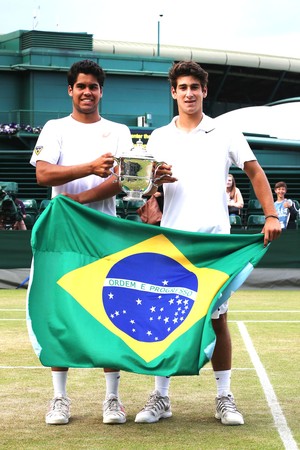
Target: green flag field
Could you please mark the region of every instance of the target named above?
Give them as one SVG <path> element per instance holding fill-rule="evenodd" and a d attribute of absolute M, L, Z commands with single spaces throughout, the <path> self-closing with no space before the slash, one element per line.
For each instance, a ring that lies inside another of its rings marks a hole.
<path fill-rule="evenodd" d="M 142 408 L 154 386 L 153 376 L 121 371 L 120 397 L 127 411 L 127 423 L 122 425 L 103 425 L 102 420 L 102 404 L 105 394 L 105 382 L 102 368 L 70 368 L 68 382 L 68 395 L 71 400 L 71 418 L 69 424 L 64 426 L 45 425 L 45 414 L 53 394 L 50 369 L 42 365 L 31 345 L 26 324 L 26 289 L 20 289 L 0 290 L 0 322 L 1 332 L 0 369 L 1 391 L 0 449 L 13 450 L 82 450 L 249 450 L 295 450 L 300 448 L 299 376 L 300 358 L 300 300 L 299 291 L 285 290 L 238 290 L 230 299 L 229 322 L 233 346 L 232 390 L 238 407 L 244 415 L 245 425 L 233 427 L 223 426 L 214 417 L 214 403 L 216 388 L 210 363 L 205 364 L 198 375 L 181 375 L 172 377 L 170 392 L 173 416 L 154 424 L 134 424 L 135 415 Z"/>

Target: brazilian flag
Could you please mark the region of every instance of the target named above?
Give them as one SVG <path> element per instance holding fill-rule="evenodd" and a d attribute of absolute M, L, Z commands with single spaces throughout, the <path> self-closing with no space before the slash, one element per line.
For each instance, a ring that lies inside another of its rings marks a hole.
<path fill-rule="evenodd" d="M 211 357 L 215 342 L 215 335 L 212 328 L 211 315 L 241 284 L 265 253 L 262 234 L 242 235 L 214 235 L 179 231 L 108 216 L 81 205 L 63 196 L 57 196 L 50 204 L 37 221 L 32 232 L 33 261 L 28 292 L 27 311 L 27 321 L 30 338 L 36 353 L 44 366 L 71 367 L 109 367 L 137 373 L 168 376 L 198 374 L 200 369 Z"/>

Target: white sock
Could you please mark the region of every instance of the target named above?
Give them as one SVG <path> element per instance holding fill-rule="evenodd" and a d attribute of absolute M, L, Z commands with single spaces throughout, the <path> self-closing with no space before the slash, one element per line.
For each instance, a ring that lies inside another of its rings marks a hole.
<path fill-rule="evenodd" d="M 169 395 L 170 377 L 156 376 L 155 377 L 155 390 L 158 390 L 160 393 L 162 397 L 168 396 Z"/>
<path fill-rule="evenodd" d="M 231 394 L 230 385 L 231 387 L 231 370 L 226 370 L 224 371 L 214 371 L 217 387 L 217 394 L 218 396 Z"/>
<path fill-rule="evenodd" d="M 119 395 L 118 391 L 119 387 L 120 379 L 120 371 L 116 371 L 118 372 L 104 372 L 106 381 L 106 398 L 111 394 L 113 394 L 118 397 Z"/>
<path fill-rule="evenodd" d="M 66 388 L 68 371 L 51 371 L 52 375 L 52 379 L 54 391 L 54 397 L 61 396 L 67 397 Z"/>

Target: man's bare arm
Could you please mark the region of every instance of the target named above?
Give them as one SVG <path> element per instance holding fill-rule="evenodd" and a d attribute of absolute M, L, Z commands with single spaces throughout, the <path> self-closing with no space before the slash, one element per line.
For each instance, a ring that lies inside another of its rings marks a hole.
<path fill-rule="evenodd" d="M 267 245 L 271 241 L 275 240 L 280 236 L 281 232 L 281 226 L 279 220 L 275 217 L 277 217 L 277 213 L 275 208 L 274 203 L 272 192 L 267 178 L 263 170 L 257 161 L 250 161 L 245 163 L 244 168 L 245 172 L 249 178 L 253 186 L 257 198 L 262 206 L 265 216 L 272 216 L 267 218 L 264 227 L 262 231 L 264 234 L 264 244 Z"/>
<path fill-rule="evenodd" d="M 119 181 L 117 180 L 115 176 L 111 176 L 106 180 L 102 183 L 95 187 L 77 194 L 64 193 L 64 195 L 82 204 L 90 203 L 92 202 L 104 200 L 112 197 L 118 194 L 122 191 Z"/>
<path fill-rule="evenodd" d="M 45 186 L 57 186 L 65 184 L 76 179 L 79 179 L 89 175 L 94 174 L 104 178 L 108 177 L 111 173 L 110 169 L 113 167 L 114 161 L 113 157 L 111 153 L 107 153 L 93 161 L 81 164 L 69 166 L 62 166 L 39 160 L 36 164 L 36 176 L 38 184 Z"/>

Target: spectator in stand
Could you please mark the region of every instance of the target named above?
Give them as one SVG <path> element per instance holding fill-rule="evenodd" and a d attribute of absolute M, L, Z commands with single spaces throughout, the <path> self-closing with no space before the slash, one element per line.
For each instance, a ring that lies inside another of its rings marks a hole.
<path fill-rule="evenodd" d="M 26 219 L 26 212 L 24 203 L 19 199 L 15 197 L 14 196 L 14 201 L 19 211 L 20 215 L 20 220 L 18 220 L 15 224 L 14 229 L 17 230 L 27 230 L 27 228 L 24 220 Z"/>
<path fill-rule="evenodd" d="M 286 199 L 287 188 L 287 184 L 282 181 L 276 183 L 274 189 L 277 199 L 274 204 L 277 211 L 278 216 L 282 229 L 296 229 L 296 220 L 298 212 L 294 202 L 290 199 Z"/>
<path fill-rule="evenodd" d="M 241 211 L 240 211 L 242 207 L 243 209 L 244 203 L 243 198 L 239 188 L 236 187 L 236 183 L 234 178 L 232 174 L 228 174 L 227 181 L 226 189 L 227 199 L 228 209 L 229 215 L 240 215 Z"/>
<path fill-rule="evenodd" d="M 26 217 L 25 207 L 24 203 L 20 200 L 16 198 L 14 193 L 3 191 L 0 185 L 0 230 L 27 230 L 24 220 Z"/>

